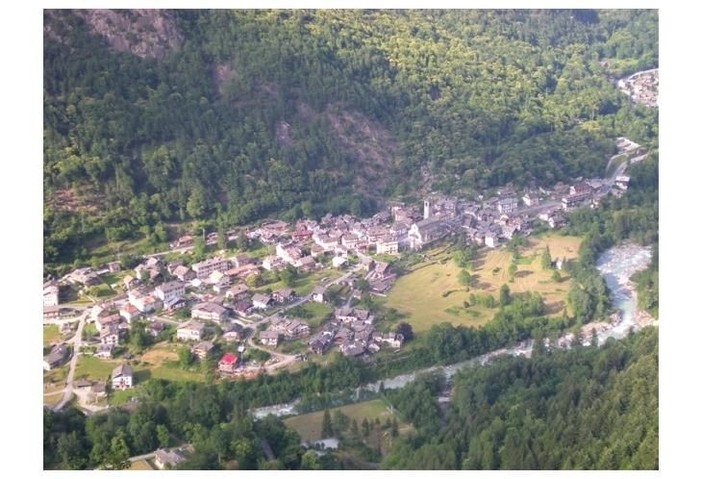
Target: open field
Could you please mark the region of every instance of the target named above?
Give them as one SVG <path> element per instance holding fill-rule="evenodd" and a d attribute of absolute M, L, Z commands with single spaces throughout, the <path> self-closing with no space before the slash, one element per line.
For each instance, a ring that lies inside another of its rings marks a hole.
<path fill-rule="evenodd" d="M 558 314 L 563 311 L 566 296 L 571 285 L 568 277 L 563 271 L 561 282 L 554 282 L 551 270 L 543 270 L 540 263 L 542 254 L 547 244 L 554 262 L 557 258 L 575 259 L 581 242 L 580 238 L 551 234 L 529 239 L 528 247 L 522 249 L 514 279 L 511 283 L 508 271 L 513 255 L 503 247 L 494 250 L 482 249 L 474 260 L 471 274 L 475 280 L 468 291 L 458 281 L 459 269 L 447 253 L 427 252 L 429 260 L 414 267 L 412 272 L 400 278 L 390 291 L 385 306 L 394 308 L 409 315 L 407 320 L 416 332 L 427 331 L 432 325 L 447 321 L 455 325 L 476 326 L 482 325 L 493 317 L 494 310 L 474 305 L 466 310 L 464 303 L 471 293 L 492 295 L 497 299 L 502 285 L 507 283 L 512 293 L 537 292 L 543 296 L 549 314 Z"/>
<path fill-rule="evenodd" d="M 189 371 L 181 369 L 177 364 L 178 358 L 178 351 L 182 346 L 182 344 L 162 342 L 151 347 L 144 352 L 139 359 L 139 363 L 134 368 L 137 381 L 143 381 L 150 378 L 170 380 L 171 381 L 188 381 L 203 382 L 205 378 L 203 374 L 198 371 Z M 192 367 L 197 369 L 198 362 Z"/>
<path fill-rule="evenodd" d="M 56 392 L 44 395 L 43 400 L 43 405 L 45 406 L 52 407 L 58 404 L 63 398 L 63 391 L 56 391 Z"/>
<path fill-rule="evenodd" d="M 104 381 L 108 379 L 114 369 L 122 361 L 114 359 L 110 360 L 102 359 L 87 355 L 80 355 L 77 361 L 76 369 L 74 375 L 74 379 L 86 378 L 90 380 L 100 381 Z"/>
<path fill-rule="evenodd" d="M 144 459 L 140 459 L 142 460 L 135 461 L 131 463 L 131 467 L 128 469 L 133 470 L 157 470 L 157 468 L 150 463 L 150 461 Z"/>
<path fill-rule="evenodd" d="M 50 393 L 58 391 L 63 389 L 65 385 L 65 382 L 68 371 L 68 367 L 69 366 L 65 365 L 58 368 L 56 368 L 50 371 L 43 371 L 43 393 Z"/>
<path fill-rule="evenodd" d="M 145 351 L 141 356 L 140 361 L 146 366 L 152 366 L 159 367 L 168 362 L 177 361 L 178 359 L 178 351 L 181 345 L 162 342 L 154 345 Z"/>
<path fill-rule="evenodd" d="M 369 421 L 373 421 L 378 417 L 383 422 L 388 418 L 392 418 L 393 414 L 387 408 L 384 402 L 378 398 L 374 400 L 352 404 L 329 410 L 332 416 L 335 410 L 339 410 L 351 420 L 356 419 L 359 426 L 365 417 Z M 324 411 L 316 412 L 288 418 L 284 420 L 285 425 L 294 429 L 300 434 L 302 440 L 316 440 L 321 439 L 321 428 Z"/>
<path fill-rule="evenodd" d="M 53 343 L 59 342 L 61 339 L 61 335 L 59 329 L 57 325 L 45 325 L 43 328 L 43 345 L 46 346 Z"/>

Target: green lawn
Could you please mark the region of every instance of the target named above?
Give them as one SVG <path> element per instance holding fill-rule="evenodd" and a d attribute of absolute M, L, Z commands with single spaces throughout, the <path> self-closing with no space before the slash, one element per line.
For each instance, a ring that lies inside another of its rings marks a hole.
<path fill-rule="evenodd" d="M 298 307 L 303 313 L 302 317 L 312 328 L 319 327 L 323 321 L 332 311 L 332 307 L 330 305 L 309 301 Z M 291 311 L 291 316 L 294 316 L 292 310 Z"/>
<path fill-rule="evenodd" d="M 78 359 L 74 376 L 75 380 L 84 377 L 91 380 L 102 381 L 108 380 L 115 367 L 121 363 L 121 360 L 110 359 L 112 360 L 100 359 L 92 356 L 80 355 Z"/>
<path fill-rule="evenodd" d="M 60 342 L 61 338 L 61 335 L 59 331 L 59 327 L 56 325 L 45 325 L 43 331 L 43 345 L 46 346 L 52 343 Z"/>
<path fill-rule="evenodd" d="M 359 427 L 365 417 L 369 421 L 373 421 L 378 417 L 383 422 L 388 418 L 393 418 L 393 413 L 388 410 L 384 402 L 379 399 L 343 406 L 338 408 L 329 409 L 332 416 L 335 410 L 339 410 L 351 420 L 356 419 Z M 288 418 L 284 420 L 285 425 L 294 429 L 300 434 L 302 440 L 316 440 L 321 439 L 321 426 L 324 413 L 323 411 L 316 412 Z"/>

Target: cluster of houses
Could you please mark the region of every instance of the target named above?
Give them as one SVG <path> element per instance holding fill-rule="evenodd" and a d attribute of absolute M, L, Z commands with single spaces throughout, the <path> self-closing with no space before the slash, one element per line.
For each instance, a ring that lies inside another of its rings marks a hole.
<path fill-rule="evenodd" d="M 374 316 L 366 310 L 346 306 L 335 309 L 333 319 L 325 324 L 322 330 L 311 338 L 308 342 L 308 348 L 310 352 L 320 355 L 324 354 L 334 346 L 338 346 L 339 351 L 346 356 L 353 357 L 366 356 L 378 352 L 382 344 L 387 344 L 393 348 L 398 349 L 402 346 L 404 339 L 401 334 L 391 333 L 382 333 L 375 331 L 373 324 L 375 320 Z"/>
<path fill-rule="evenodd" d="M 165 263 L 159 256 L 148 257 L 122 280 L 127 299 L 118 306 L 110 303 L 94 306 L 89 319 L 97 325 L 100 340 L 95 354 L 102 358 L 111 358 L 134 320 L 161 311 L 172 312 L 189 305 L 191 319 L 176 329 L 177 340 L 192 342 L 192 353 L 199 358 L 210 356 L 217 348 L 204 338 L 209 323 L 220 327 L 223 341 L 243 341 L 246 331 L 244 325 L 236 320 L 295 302 L 298 298 L 293 288 L 284 288 L 268 293 L 250 291 L 246 279 L 262 272 L 294 268 L 299 271 L 311 271 L 322 267 L 322 257 L 327 256 L 333 267 L 342 267 L 351 261 L 359 261 L 372 292 L 378 294 L 386 293 L 396 279 L 389 265 L 369 254 L 395 255 L 406 250 L 420 250 L 451 235 L 462 234 L 467 242 L 494 248 L 516 235 L 529 235 L 538 219 L 555 229 L 565 223 L 564 213 L 585 206 L 597 206 L 600 198 L 608 193 L 622 194 L 628 188 L 629 177 L 620 174 L 612 184 L 601 179 L 580 179 L 571 184 L 558 183 L 551 188 L 529 189 L 519 192 L 509 185 L 498 189 L 495 196 L 470 200 L 434 195 L 424 199 L 422 211 L 418 206 L 395 203 L 369 218 L 358 219 L 350 215 L 327 215 L 319 220 L 304 219 L 291 224 L 279 220 L 266 222 L 245 232 L 246 236 L 274 247 L 274 253 L 259 260 L 244 254 L 229 257 L 217 256 L 188 266 L 180 262 Z M 275 348 L 280 342 L 308 338 L 308 350 L 322 355 L 335 345 L 343 355 L 356 357 L 373 354 L 384 345 L 400 349 L 404 338 L 396 333 L 383 334 L 375 331 L 373 315 L 364 310 L 347 306 L 335 310 L 332 318 L 314 335 L 306 322 L 279 314 L 270 319 L 267 329 L 259 333 L 259 342 Z M 43 289 L 45 318 L 58 316 L 59 296 L 58 281 L 47 281 Z M 65 277 L 68 282 L 85 286 L 102 283 L 97 271 L 87 267 L 77 269 Z M 218 367 L 222 373 L 231 374 L 242 370 L 241 356 L 226 352 L 219 360 Z M 45 368 L 50 369 L 61 363 L 67 354 L 65 346 L 57 347 L 44 359 Z M 325 286 L 319 285 L 312 292 L 309 299 L 322 303 L 327 302 Z M 165 327 L 161 321 L 150 321 L 147 331 L 154 336 L 161 334 Z M 171 245 L 174 249 L 192 245 L 193 237 L 181 238 Z M 131 387 L 131 380 L 120 379 L 118 387 Z M 125 379 L 129 370 L 123 369 L 112 374 Z M 107 271 L 119 270 L 119 263 L 109 263 Z M 617 145 L 623 152 L 639 145 Z"/>
<path fill-rule="evenodd" d="M 636 73 L 624 79 L 618 80 L 618 87 L 636 103 L 639 103 L 649 107 L 654 107 L 658 106 L 658 95 L 659 73 L 658 69 L 645 71 Z"/>

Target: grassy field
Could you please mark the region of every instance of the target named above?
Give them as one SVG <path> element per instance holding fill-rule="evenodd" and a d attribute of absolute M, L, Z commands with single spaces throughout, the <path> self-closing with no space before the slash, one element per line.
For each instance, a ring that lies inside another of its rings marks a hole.
<path fill-rule="evenodd" d="M 49 371 L 44 371 L 43 376 L 43 393 L 50 393 L 58 391 L 64 388 L 67 374 L 68 370 L 68 365 L 63 366 Z"/>
<path fill-rule="evenodd" d="M 330 412 L 333 416 L 334 411 L 339 410 L 351 420 L 356 419 L 360 426 L 364 418 L 373 421 L 378 417 L 382 423 L 388 418 L 392 418 L 393 414 L 387 408 L 384 402 L 379 399 L 368 401 L 344 406 L 337 408 L 330 409 Z M 321 439 L 321 426 L 324 413 L 323 411 L 316 412 L 288 418 L 284 420 L 285 425 L 294 429 L 300 434 L 302 440 L 316 440 Z"/>
<path fill-rule="evenodd" d="M 183 345 L 165 342 L 161 342 L 153 346 L 144 352 L 139 359 L 139 363 L 135 368 L 135 375 L 137 380 L 145 380 L 149 378 L 162 379 L 173 381 L 188 381 L 203 382 L 205 378 L 203 373 L 183 370 L 176 364 L 178 360 L 178 351 Z"/>
<path fill-rule="evenodd" d="M 60 342 L 61 336 L 59 329 L 57 325 L 45 325 L 43 329 L 43 345 L 46 346 L 52 343 Z"/>
<path fill-rule="evenodd" d="M 547 244 L 553 258 L 575 259 L 581 242 L 580 238 L 552 234 L 530 239 L 527 247 L 522 250 L 514 279 L 511 283 L 508 271 L 513 255 L 503 247 L 492 250 L 482 249 L 473 262 L 472 274 L 475 283 L 468 290 L 458 282 L 459 269 L 448 253 L 427 252 L 428 260 L 416 266 L 412 272 L 400 278 L 389 293 L 385 306 L 394 308 L 408 314 L 408 321 L 416 332 L 426 331 L 434 324 L 447 321 L 455 325 L 478 326 L 490 320 L 494 314 L 493 310 L 474 305 L 466 310 L 464 303 L 471 293 L 491 294 L 497 299 L 501 285 L 507 284 L 513 294 L 529 291 L 540 293 L 544 298 L 549 314 L 560 314 L 565 306 L 565 298 L 570 286 L 569 277 L 562 272 L 562 281 L 556 282 L 551 278 L 552 271 L 542 269 L 540 259 Z"/>
<path fill-rule="evenodd" d="M 116 359 L 112 360 L 100 359 L 92 356 L 80 355 L 78 359 L 74 376 L 75 379 L 86 378 L 90 380 L 103 381 L 108 379 L 115 367 L 121 363 L 121 361 Z"/>
<path fill-rule="evenodd" d="M 303 313 L 302 317 L 312 328 L 319 327 L 323 321 L 332 311 L 332 307 L 326 304 L 310 301 L 298 306 Z M 291 310 L 290 315 L 295 317 L 294 310 Z M 310 317 L 306 316 L 310 315 Z"/>
<path fill-rule="evenodd" d="M 48 395 L 44 395 L 43 400 L 43 405 L 45 406 L 52 407 L 58 404 L 63 398 L 63 393 L 59 391 L 56 392 Z"/>
<path fill-rule="evenodd" d="M 141 460 L 135 461 L 131 463 L 130 471 L 131 470 L 157 470 L 157 468 L 151 464 L 148 460 L 143 459 Z"/>

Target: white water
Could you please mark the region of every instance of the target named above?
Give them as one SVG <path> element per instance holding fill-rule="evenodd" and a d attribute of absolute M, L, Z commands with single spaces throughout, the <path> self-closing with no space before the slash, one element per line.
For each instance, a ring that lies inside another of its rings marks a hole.
<path fill-rule="evenodd" d="M 604 279 L 609 290 L 613 307 L 621 312 L 621 321 L 612 328 L 598 335 L 600 343 L 611 337 L 619 339 L 627 335 L 630 330 L 636 330 L 641 329 L 636 322 L 637 308 L 635 290 L 630 278 L 634 273 L 644 270 L 650 263 L 652 256 L 651 248 L 633 244 L 626 244 L 612 248 L 604 253 L 597 262 L 597 267 Z"/>

